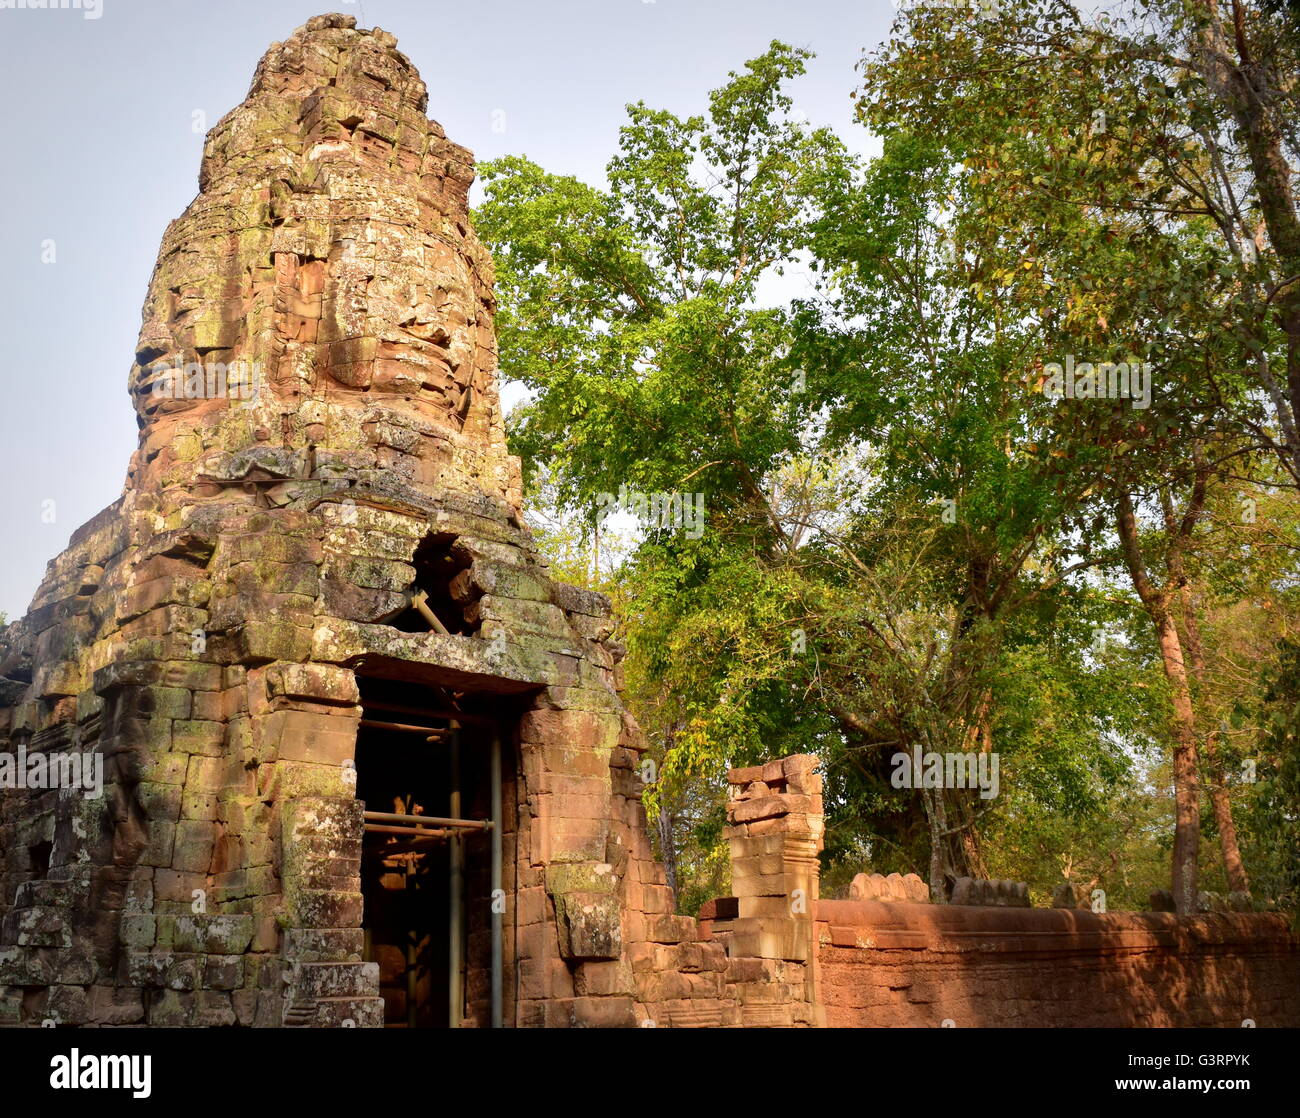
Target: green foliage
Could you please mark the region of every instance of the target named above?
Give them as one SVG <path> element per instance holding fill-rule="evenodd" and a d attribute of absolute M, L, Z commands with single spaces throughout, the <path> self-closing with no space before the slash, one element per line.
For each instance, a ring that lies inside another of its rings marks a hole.
<path fill-rule="evenodd" d="M 502 366 L 534 393 L 510 418 L 511 437 L 549 519 L 541 538 L 568 577 L 610 592 L 625 626 L 627 694 L 660 769 L 646 806 L 675 865 L 683 911 L 727 886 L 719 786 L 724 769 L 797 751 L 820 754 L 826 777 L 825 896 L 863 869 L 982 872 L 1029 881 L 1040 902 L 1065 878 L 1106 889 L 1112 907 L 1138 906 L 1168 878 L 1171 695 L 1151 629 L 1128 580 L 1114 527 L 1118 494 L 1134 495 L 1144 561 L 1160 570 L 1194 477 L 1206 476 L 1207 503 L 1182 560 L 1210 655 L 1193 689 L 1203 731 L 1231 712 L 1236 729 L 1219 743 L 1226 769 L 1254 750 L 1270 777 L 1259 789 L 1231 784 L 1246 852 L 1273 896 L 1292 889 L 1295 743 L 1273 724 L 1295 703 L 1277 654 L 1294 614 L 1296 504 L 1284 432 L 1290 405 L 1268 382 L 1286 344 L 1266 294 L 1282 278 L 1273 256 L 1240 248 L 1253 218 L 1229 204 L 1244 161 L 1220 100 L 1172 48 L 1188 27 L 1180 4 L 1152 5 L 1159 35 L 1119 23 L 1091 25 L 1058 0 L 1017 0 L 998 21 L 931 6 L 901 14 L 890 43 L 864 61 L 863 119 L 883 137 L 881 156 L 860 168 L 832 134 L 792 119 L 787 91 L 809 55 L 779 43 L 729 78 L 695 117 L 632 104 L 603 188 L 548 173 L 520 156 L 490 162 L 476 226 L 496 258 Z M 1002 794 L 993 802 L 893 788 L 890 757 L 912 749 L 998 752 Z M 1148 409 L 1124 401 L 1061 401 L 1046 394 L 1047 367 L 1073 353 L 1079 360 L 1151 362 L 1157 384 Z M 613 545 L 598 512 L 619 489 L 698 493 L 708 512 L 700 533 L 644 524 Z M 783 302 L 769 298 L 771 277 L 796 264 L 814 269 L 813 295 Z M 1205 812 L 1204 870 L 1214 882 L 1214 820 Z M 1235 514 L 1247 494 L 1265 515 L 1248 523 Z M 1283 35 L 1265 19 L 1266 40 L 1281 51 Z"/>
<path fill-rule="evenodd" d="M 797 446 L 797 407 L 788 377 L 776 376 L 789 330 L 785 312 L 755 302 L 761 282 L 809 241 L 810 204 L 819 183 L 846 174 L 852 162 L 832 134 L 792 121 L 783 82 L 803 72 L 807 52 L 777 44 L 711 96 L 708 115 L 686 118 L 632 104 L 605 191 L 547 173 L 524 158 L 506 158 L 483 166 L 487 197 L 474 216 L 477 228 L 494 253 L 502 312 L 498 320 L 502 365 L 538 392 L 537 400 L 511 417 L 514 442 L 530 469 L 543 461 L 552 469 L 563 500 L 579 508 L 591 508 L 597 495 L 631 484 L 650 490 L 673 490 L 691 481 L 717 515 L 745 516 L 733 495 L 752 500 L 756 477 Z"/>
<path fill-rule="evenodd" d="M 1276 898 L 1280 906 L 1294 913 L 1300 912 L 1300 643 L 1293 638 L 1283 641 L 1279 661 L 1262 697 L 1263 744 L 1266 750 L 1262 765 L 1256 760 L 1255 774 L 1260 780 L 1259 792 L 1246 817 L 1253 839 L 1250 848 L 1262 896 Z"/>

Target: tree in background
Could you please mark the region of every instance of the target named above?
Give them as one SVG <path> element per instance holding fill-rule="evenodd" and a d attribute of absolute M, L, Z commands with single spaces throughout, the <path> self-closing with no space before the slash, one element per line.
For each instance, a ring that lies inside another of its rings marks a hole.
<path fill-rule="evenodd" d="M 708 113 L 687 118 L 633 104 L 603 190 L 545 171 L 521 157 L 485 164 L 486 199 L 474 218 L 496 261 L 502 365 L 537 394 L 512 415 L 512 441 L 530 469 L 547 468 L 561 505 L 593 530 L 613 495 L 678 494 L 708 511 L 697 532 L 654 528 L 626 565 L 623 600 L 630 622 L 629 683 L 661 768 L 651 814 L 691 793 L 686 785 L 743 759 L 803 746 L 818 734 L 814 714 L 790 680 L 791 560 L 803 530 L 764 483 L 801 451 L 810 408 L 787 358 L 791 312 L 760 302 L 759 291 L 807 248 L 822 182 L 847 175 L 853 163 L 835 136 L 795 119 L 783 85 L 803 71 L 807 52 L 776 43 L 710 96 Z"/>
<path fill-rule="evenodd" d="M 1117 363 L 1129 352 L 1152 361 L 1158 380 L 1157 405 L 1138 416 L 1116 407 L 1074 406 L 1070 421 L 1078 430 L 1074 461 L 1085 455 L 1100 468 L 1099 498 L 1112 507 L 1126 570 L 1157 636 L 1171 703 L 1176 811 L 1173 880 L 1179 911 L 1196 910 L 1199 832 L 1198 743 L 1216 749 L 1193 705 L 1199 628 L 1185 566 L 1197 546 L 1207 486 L 1259 475 L 1251 451 L 1267 453 L 1295 479 L 1297 394 L 1279 386 L 1295 383 L 1291 293 L 1300 293 L 1290 240 L 1295 207 L 1285 163 L 1294 151 L 1294 27 L 1283 18 L 1235 4 L 1230 46 L 1217 8 L 1178 2 L 1128 5 L 1090 20 L 1058 0 L 1027 0 L 1008 5 L 996 19 L 974 19 L 966 12 L 918 6 L 898 21 L 892 42 L 867 60 L 863 115 L 876 128 L 942 145 L 967 186 L 951 221 L 966 232 L 968 252 L 985 270 L 976 282 L 1040 321 L 1043 349 Z M 1222 780 L 1211 774 L 1211 794 L 1229 877 L 1237 887 L 1246 884 Z M 1143 503 L 1163 527 L 1159 578 L 1153 578 L 1138 538 Z"/>
<path fill-rule="evenodd" d="M 1286 771 L 1276 743 L 1259 732 L 1279 653 L 1267 637 L 1231 651 L 1218 635 L 1253 608 L 1251 595 L 1294 578 L 1294 552 L 1226 514 L 1242 492 L 1294 523 L 1289 397 L 1279 390 L 1289 353 L 1277 268 L 1266 239 L 1241 248 L 1243 157 L 1204 78 L 1171 75 L 1158 38 L 1085 25 L 1065 6 L 1034 1 L 993 22 L 962 11 L 917 9 L 866 66 L 863 117 L 884 139 L 882 156 L 862 170 L 832 135 L 793 118 L 786 90 L 808 55 L 778 43 L 711 95 L 708 114 L 687 118 L 633 104 L 604 189 L 552 174 L 517 156 L 486 165 L 487 193 L 475 222 L 497 261 L 502 365 L 535 393 L 511 418 L 512 439 L 554 518 L 544 537 L 572 560 L 563 573 L 611 593 L 625 625 L 627 698 L 646 729 L 661 776 L 647 799 L 683 907 L 724 889 L 719 778 L 724 768 L 798 750 L 819 752 L 827 770 L 827 890 L 864 867 L 911 870 L 925 864 L 937 895 L 961 873 L 1029 879 L 1041 900 L 1063 876 L 1141 904 L 1160 858 L 1172 859 L 1181 909 L 1195 909 L 1201 830 L 1218 838 L 1230 889 L 1256 856 L 1274 883 L 1276 791 L 1230 781 L 1231 765 L 1255 748 L 1262 772 Z M 913 750 L 994 754 L 1005 762 L 999 797 L 951 788 L 898 789 L 891 779 L 894 757 Z M 1150 400 L 1061 399 L 1050 373 L 1067 356 L 1152 367 L 1160 379 Z M 708 518 L 692 525 L 649 518 L 619 551 L 592 546 L 614 494 L 699 496 Z M 771 280 L 791 267 L 811 275 L 805 295 L 783 300 Z M 1123 36 L 1131 69 L 1112 79 L 1108 60 Z M 1234 578 L 1231 554 L 1245 547 L 1251 576 Z M 1248 808 L 1236 843 L 1233 802 Z M 1206 783 L 1214 811 L 1198 810 Z"/>

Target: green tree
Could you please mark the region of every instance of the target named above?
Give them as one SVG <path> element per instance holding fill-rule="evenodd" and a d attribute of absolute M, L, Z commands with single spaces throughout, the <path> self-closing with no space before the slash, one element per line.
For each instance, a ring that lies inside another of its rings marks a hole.
<path fill-rule="evenodd" d="M 1151 886 L 1157 857 L 1172 857 L 1183 910 L 1195 907 L 1201 831 L 1219 837 L 1228 883 L 1251 857 L 1277 862 L 1262 795 L 1226 778 L 1248 738 L 1278 651 L 1261 640 L 1265 662 L 1246 673 L 1219 636 L 1263 588 L 1292 576 L 1282 548 L 1256 553 L 1247 580 L 1229 556 L 1243 541 L 1222 524 L 1237 489 L 1269 494 L 1291 467 L 1287 397 L 1267 387 L 1289 359 L 1270 252 L 1243 250 L 1188 182 L 1195 169 L 1215 205 L 1234 197 L 1241 166 L 1216 180 L 1227 135 L 1194 144 L 1203 111 L 1227 112 L 1196 77 L 1154 94 L 1154 46 L 1133 49 L 1121 81 L 1086 63 L 1113 46 L 1060 4 L 1019 4 L 1005 25 L 949 11 L 916 11 L 867 66 L 863 116 L 883 137 L 883 155 L 863 171 L 831 134 L 791 119 L 786 92 L 807 55 L 777 43 L 711 96 L 708 114 L 685 118 L 633 104 L 603 189 L 551 174 L 520 157 L 490 163 L 478 225 L 498 261 L 502 363 L 536 392 L 511 418 L 512 439 L 556 516 L 545 537 L 577 575 L 612 593 L 625 622 L 627 691 L 661 770 L 648 802 L 684 906 L 722 887 L 720 770 L 783 752 L 817 751 L 827 769 L 827 887 L 842 885 L 864 864 L 910 870 L 927 861 L 935 891 L 961 873 L 1024 876 L 1042 896 L 1063 876 L 1137 902 Z M 1002 794 L 992 802 L 969 790 L 894 787 L 894 756 L 915 750 L 994 753 L 1004 761 Z M 1152 368 L 1159 382 L 1145 401 L 1056 399 L 1052 370 L 1070 355 Z M 698 495 L 709 515 L 693 528 L 651 519 L 615 550 L 602 518 L 616 493 Z M 788 267 L 809 267 L 815 283 L 805 299 L 773 301 L 769 280 Z M 1213 812 L 1198 811 L 1203 762 Z M 1214 730 L 1227 710 L 1241 724 L 1232 734 Z M 1247 808 L 1236 845 L 1232 804 Z"/>
<path fill-rule="evenodd" d="M 1215 8 L 1179 3 L 1133 4 L 1088 23 L 1073 6 L 1056 0 L 1013 2 L 997 19 L 973 20 L 968 13 L 922 8 L 904 14 L 889 45 L 867 60 L 863 116 L 887 135 L 905 135 L 942 147 L 963 180 L 952 221 L 976 270 L 971 289 L 1015 307 L 1036 323 L 1044 349 L 1121 362 L 1126 351 L 1152 361 L 1159 377 L 1159 403 L 1146 415 L 1074 411 L 1071 463 L 1098 468 L 1098 492 L 1112 495 L 1124 564 L 1157 636 L 1171 701 L 1176 811 L 1173 877 L 1179 911 L 1196 910 L 1199 831 L 1198 728 L 1186 655 L 1196 659 L 1196 619 L 1185 598 L 1187 554 L 1195 545 L 1207 487 L 1228 462 L 1256 447 L 1270 452 L 1296 477 L 1295 395 L 1278 388 L 1296 369 L 1291 318 L 1293 201 L 1288 177 L 1279 170 L 1294 115 L 1286 66 L 1296 46 L 1283 21 L 1234 5 L 1238 33 L 1229 49 Z M 1136 504 L 1145 494 L 1164 527 L 1158 579 L 1141 551 Z M 1215 786 L 1212 796 L 1231 878 L 1244 883 L 1226 802 Z M 1176 514 L 1172 489 L 1186 496 Z"/>

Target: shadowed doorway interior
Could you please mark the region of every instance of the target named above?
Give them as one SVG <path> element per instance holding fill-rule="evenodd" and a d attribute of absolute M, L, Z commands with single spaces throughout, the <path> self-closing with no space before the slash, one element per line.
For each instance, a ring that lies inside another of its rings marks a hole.
<path fill-rule="evenodd" d="M 405 1028 L 493 1024 L 494 949 L 499 953 L 500 915 L 493 916 L 493 761 L 499 730 L 473 695 L 411 682 L 362 676 L 362 715 L 356 750 L 357 796 L 366 806 L 361 874 L 365 960 L 378 963 L 386 1027 Z M 500 972 L 495 973 L 498 1005 Z"/>

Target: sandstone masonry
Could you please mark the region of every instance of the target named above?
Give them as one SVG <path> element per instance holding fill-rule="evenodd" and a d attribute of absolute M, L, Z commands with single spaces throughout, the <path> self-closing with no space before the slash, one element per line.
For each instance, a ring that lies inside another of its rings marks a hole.
<path fill-rule="evenodd" d="M 639 731 L 619 700 L 621 655 L 605 598 L 554 582 L 521 519 L 519 463 L 507 451 L 497 390 L 492 263 L 468 224 L 473 157 L 426 117 L 427 88 L 392 36 L 338 15 L 316 17 L 262 57 L 246 100 L 214 126 L 205 143 L 198 197 L 166 231 L 146 299 L 130 386 L 141 434 L 121 498 L 79 530 L 49 569 L 28 613 L 0 635 L 0 750 L 101 760 L 104 794 L 34 787 L 0 792 L 0 1022 L 117 1025 L 375 1025 L 451 994 L 448 1024 L 489 1024 L 495 983 L 507 1025 L 733 1025 L 754 1019 L 748 992 L 787 976 L 765 940 L 774 917 L 753 915 L 757 969 L 737 987 L 722 943 L 702 939 L 694 919 L 673 915 L 671 895 L 648 842 L 638 776 Z M 366 915 L 403 889 L 449 911 L 450 942 L 452 977 L 420 978 L 396 939 Z M 409 813 L 451 817 L 441 802 L 389 796 L 397 782 L 444 756 L 455 739 L 461 775 L 448 787 L 464 818 L 490 820 L 480 831 L 411 825 Z M 402 878 L 440 858 L 460 897 Z M 491 819 L 485 761 L 499 740 L 499 817 Z M 488 874 L 488 835 L 499 844 L 499 882 Z M 493 981 L 494 934 L 503 962 Z"/>
<path fill-rule="evenodd" d="M 128 1026 L 785 1026 L 968 1023 L 1119 1023 L 1219 1023 L 1236 1014 L 1295 1025 L 1297 941 L 1272 917 L 1164 917 L 932 905 L 919 879 L 861 874 L 847 902 L 818 898 L 823 789 L 813 756 L 797 755 L 728 774 L 733 894 L 680 917 L 648 839 L 638 774 L 642 735 L 620 701 L 622 650 L 604 597 L 555 582 L 522 521 L 519 462 L 508 453 L 497 391 L 492 263 L 468 223 L 473 157 L 426 117 L 427 89 L 390 34 L 333 14 L 313 19 L 262 57 L 248 95 L 206 138 L 198 197 L 164 233 L 129 381 L 140 431 L 122 497 L 78 530 L 49 568 L 27 614 L 0 633 L 0 754 L 38 759 L 47 771 L 103 771 L 102 794 L 47 783 L 0 790 L 0 1024 Z M 1024 905 L 1016 883 L 967 883 L 970 904 Z M 1194 996 L 1205 982 L 1237 991 L 1227 1007 Z"/>

